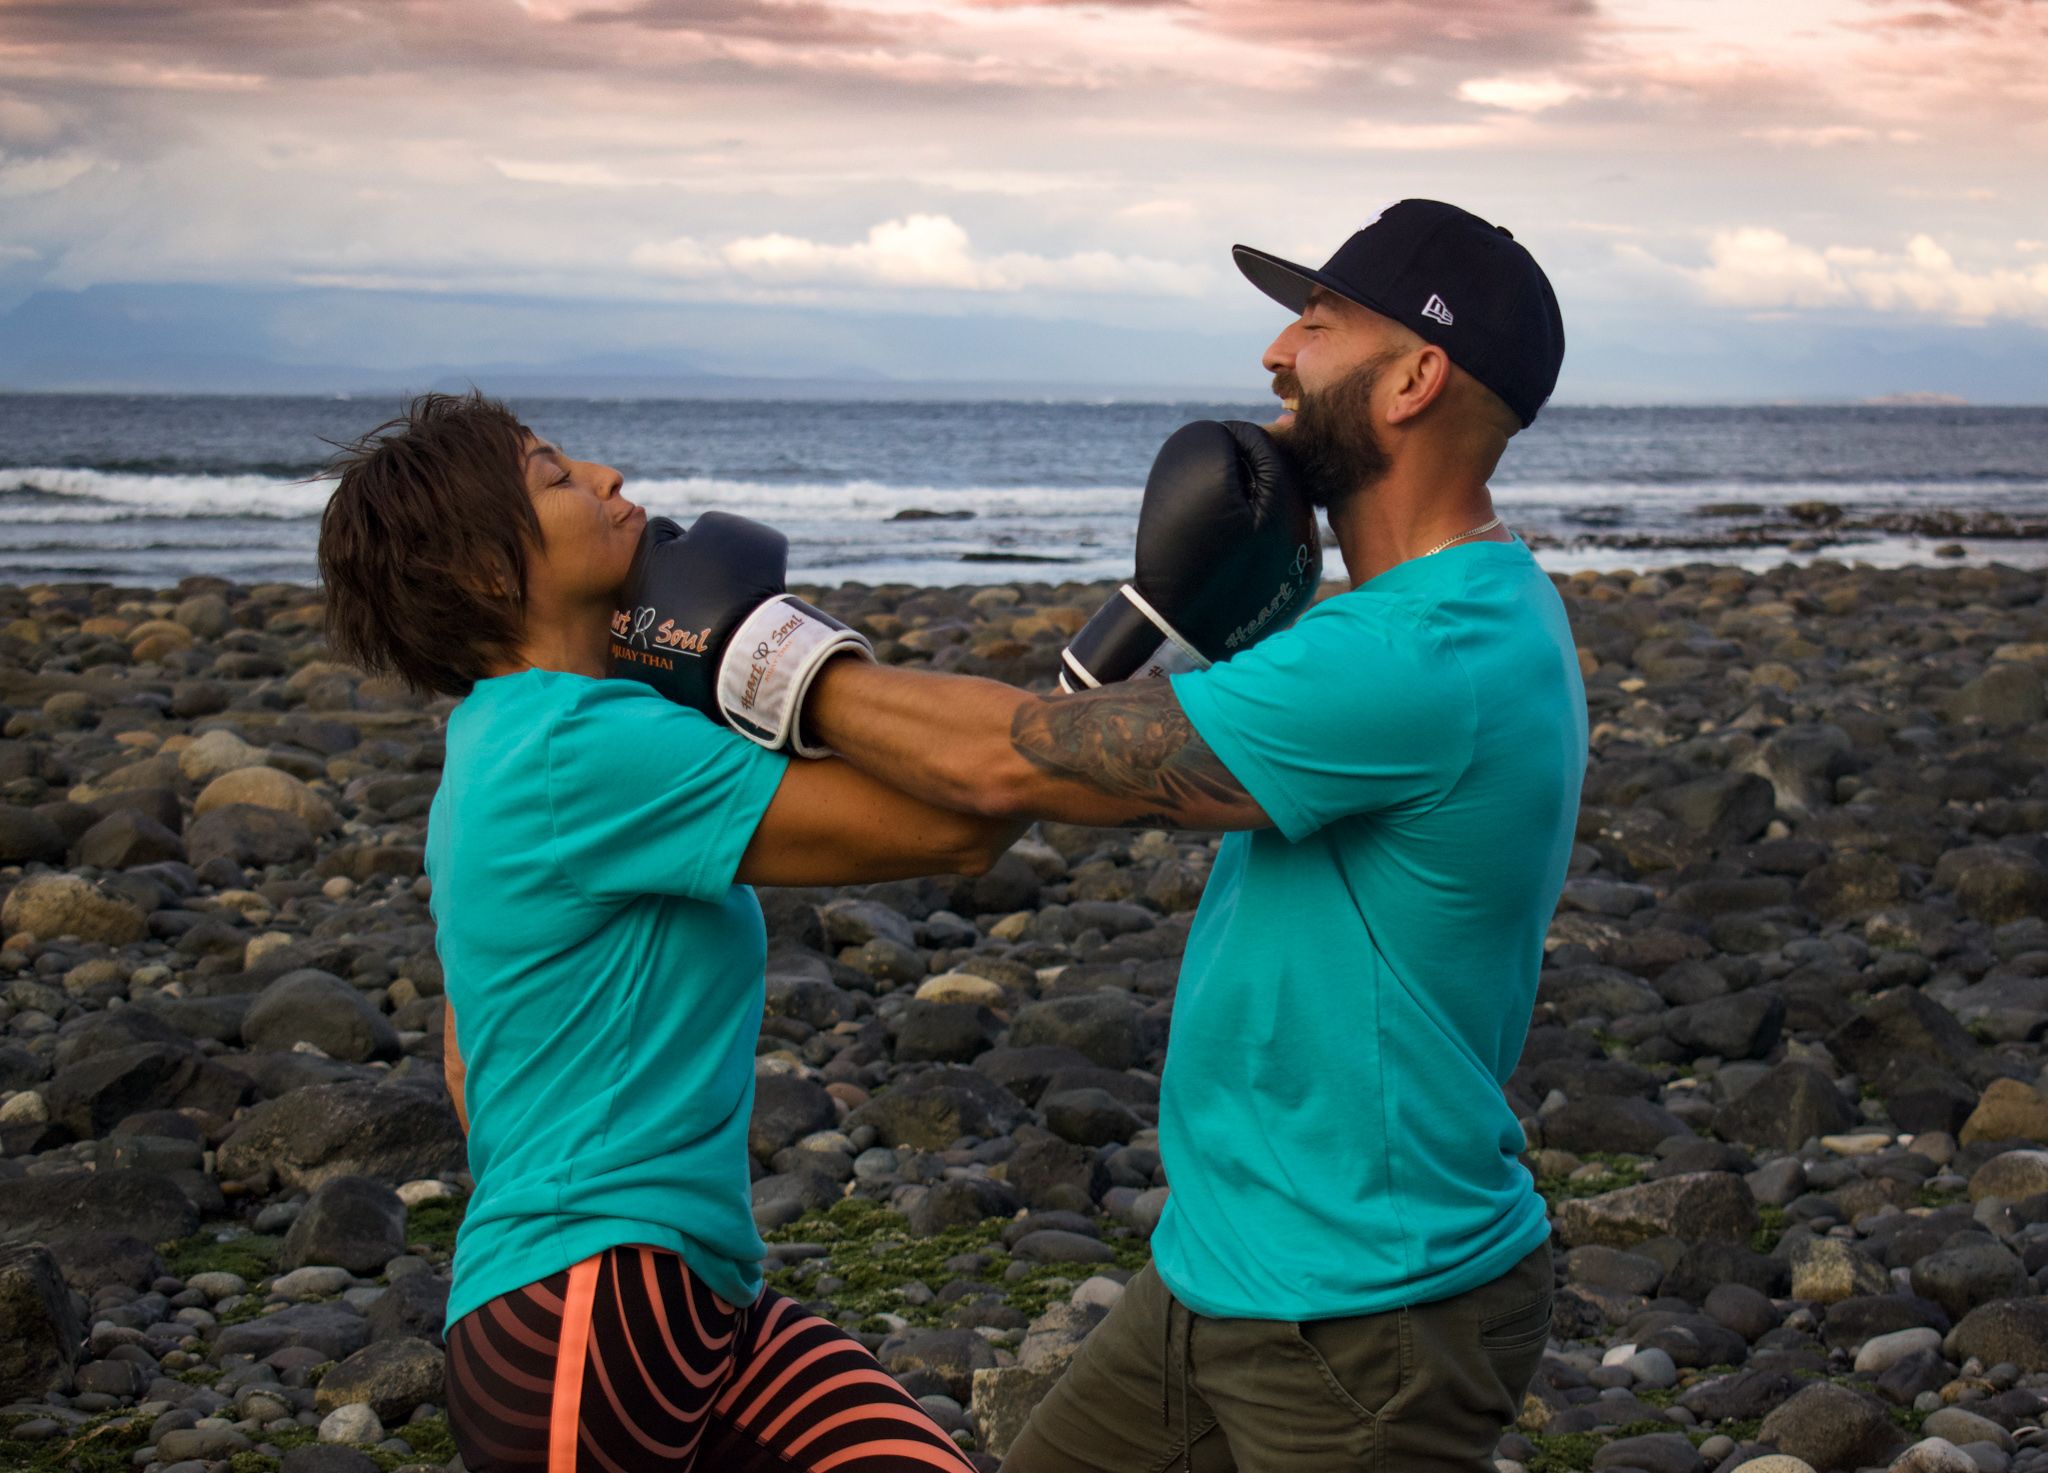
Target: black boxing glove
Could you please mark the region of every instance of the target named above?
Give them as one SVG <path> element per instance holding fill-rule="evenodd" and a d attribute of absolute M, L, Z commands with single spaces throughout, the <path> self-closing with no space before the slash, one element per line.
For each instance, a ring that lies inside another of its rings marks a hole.
<path fill-rule="evenodd" d="M 863 635 L 785 591 L 788 539 L 771 527 L 733 514 L 704 512 L 687 531 L 668 517 L 649 520 L 610 625 L 612 675 L 647 682 L 670 699 L 703 712 L 762 745 L 814 758 L 829 755 L 829 749 L 805 741 L 801 729 L 802 704 L 818 671 L 835 655 L 853 653 L 872 659 L 872 647 Z"/>
<path fill-rule="evenodd" d="M 1291 624 L 1313 600 L 1321 577 L 1321 546 L 1314 510 L 1279 447 L 1262 428 L 1247 422 L 1197 421 L 1178 429 L 1161 448 L 1148 477 L 1139 517 L 1134 576 L 1087 622 L 1062 653 L 1061 690 L 1068 692 L 1126 679 L 1204 668 Z"/>

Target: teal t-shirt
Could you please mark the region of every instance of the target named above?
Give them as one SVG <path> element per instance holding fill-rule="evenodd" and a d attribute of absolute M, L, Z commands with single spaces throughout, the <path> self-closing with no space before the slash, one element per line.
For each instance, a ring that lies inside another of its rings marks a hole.
<path fill-rule="evenodd" d="M 1523 1135 L 1502 1090 L 1526 1039 L 1547 927 L 1566 873 L 1588 745 L 1584 691 L 1562 599 L 1520 541 L 1470 544 L 1408 562 L 1315 607 L 1294 626 L 1224 664 L 1171 678 L 1189 720 L 1277 827 L 1226 837 L 1188 937 L 1162 1086 L 1161 1147 L 1172 1192 L 1152 1244 L 1159 1273 L 1178 1298 L 1205 1315 L 1299 1320 L 1363 1314 L 1448 1297 L 1497 1278 L 1548 1236 L 1545 1205 L 1519 1159 Z"/>
<path fill-rule="evenodd" d="M 747 1133 L 754 1092 L 754 1054 L 764 1002 L 765 928 L 753 891 L 733 878 L 788 762 L 636 682 L 532 670 L 479 682 L 448 718 L 444 776 L 430 811 L 426 853 L 439 950 L 465 1067 L 473 1193 L 457 1241 L 448 1321 L 616 1244 L 642 1243 L 674 1250 L 721 1298 L 743 1305 L 759 1294 L 762 1245 L 751 1214 Z"/>

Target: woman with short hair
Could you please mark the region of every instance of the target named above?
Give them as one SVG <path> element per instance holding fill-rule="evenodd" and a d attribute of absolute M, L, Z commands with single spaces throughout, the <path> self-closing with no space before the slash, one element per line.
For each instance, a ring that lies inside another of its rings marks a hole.
<path fill-rule="evenodd" d="M 892 1473 L 969 1468 L 950 1440 L 856 1340 L 762 1285 L 746 1145 L 764 993 L 765 928 L 751 885 L 837 884 L 986 869 L 1016 835 L 1014 825 L 937 810 L 832 760 L 792 762 L 633 681 L 609 679 L 608 625 L 646 522 L 616 471 L 549 445 L 498 402 L 430 393 L 339 455 L 318 545 L 332 648 L 363 667 L 460 700 L 447 720 L 445 771 L 429 816 L 426 861 L 448 998 L 444 1062 L 476 1185 L 457 1244 L 447 1330 L 450 1422 L 470 1473 L 634 1473 L 696 1469 Z"/>

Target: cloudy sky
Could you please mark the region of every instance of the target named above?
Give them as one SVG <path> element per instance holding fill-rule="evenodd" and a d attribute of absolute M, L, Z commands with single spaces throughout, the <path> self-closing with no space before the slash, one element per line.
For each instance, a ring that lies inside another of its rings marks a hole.
<path fill-rule="evenodd" d="M 39 292 L 131 283 L 327 289 L 278 299 L 272 349 L 324 362 L 549 361 L 603 349 L 657 350 L 715 322 L 728 367 L 799 374 L 806 322 L 836 345 L 831 362 L 908 376 L 991 375 L 988 344 L 1015 342 L 1018 320 L 1076 325 L 1101 383 L 1262 381 L 1255 364 L 1277 312 L 1235 275 L 1227 248 L 1239 240 L 1319 262 L 1383 202 L 1409 194 L 1452 199 L 1515 229 L 1554 277 L 1573 347 L 1560 399 L 1648 394 L 1697 392 L 1709 366 L 1724 397 L 1742 397 L 1754 363 L 1758 393 L 1833 392 L 1843 365 L 1895 356 L 1890 389 L 1984 388 L 1988 364 L 2048 361 L 2048 0 L 516 0 L 0 0 L 0 312 Z M 446 300 L 447 315 L 388 308 Z"/>

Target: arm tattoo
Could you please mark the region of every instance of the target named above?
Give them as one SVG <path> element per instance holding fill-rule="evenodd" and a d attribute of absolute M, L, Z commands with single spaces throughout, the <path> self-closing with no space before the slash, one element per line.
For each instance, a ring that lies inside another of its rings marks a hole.
<path fill-rule="evenodd" d="M 1010 728 L 1013 748 L 1042 771 L 1083 784 L 1107 795 L 1142 801 L 1152 806 L 1144 813 L 1122 821 L 1125 827 L 1185 827 L 1200 820 L 1207 805 L 1239 806 L 1250 801 L 1247 792 L 1189 723 L 1170 687 L 1162 681 L 1144 683 L 1158 688 L 1111 687 L 1060 700 L 1031 702 L 1019 708 Z"/>

